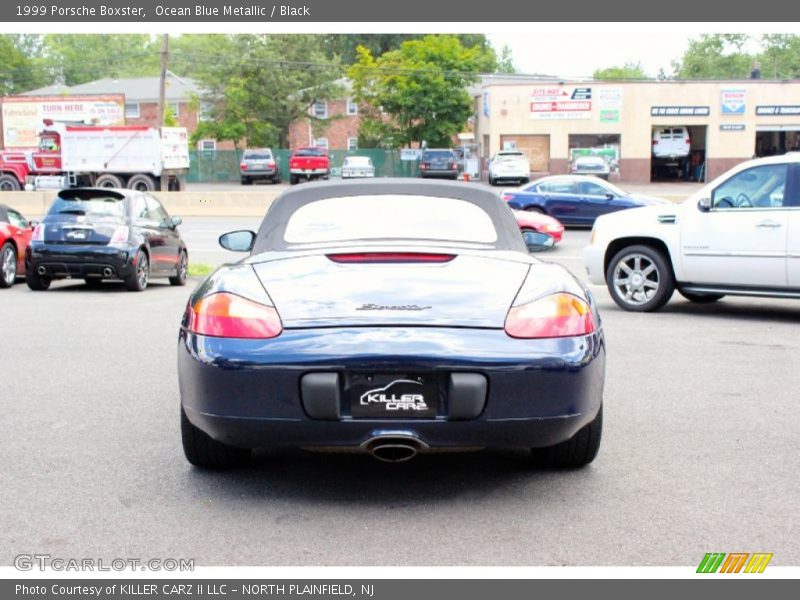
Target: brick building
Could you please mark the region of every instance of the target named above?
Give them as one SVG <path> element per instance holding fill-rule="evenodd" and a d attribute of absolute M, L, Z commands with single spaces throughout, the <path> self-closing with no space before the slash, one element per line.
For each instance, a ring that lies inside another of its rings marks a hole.
<path fill-rule="evenodd" d="M 358 148 L 358 134 L 363 108 L 350 98 L 317 102 L 309 108 L 309 118 L 296 121 L 289 126 L 289 141 L 290 149 L 306 146 L 316 146 L 339 150 L 354 150 Z"/>

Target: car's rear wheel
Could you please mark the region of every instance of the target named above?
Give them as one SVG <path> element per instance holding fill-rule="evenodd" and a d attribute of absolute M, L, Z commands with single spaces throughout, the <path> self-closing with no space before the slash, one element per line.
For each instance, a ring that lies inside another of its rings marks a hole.
<path fill-rule="evenodd" d="M 299 180 L 299 177 L 295 175 L 290 175 L 290 185 L 294 185 L 298 184 Z"/>
<path fill-rule="evenodd" d="M 694 303 L 704 304 L 716 302 L 725 296 L 722 294 L 700 294 L 687 292 L 679 289 L 679 293 L 685 298 L 690 301 Z"/>
<path fill-rule="evenodd" d="M 128 181 L 128 188 L 134 190 L 142 192 L 148 192 L 153 191 L 157 188 L 155 179 L 147 174 L 134 174 Z"/>
<path fill-rule="evenodd" d="M 194 466 L 205 469 L 222 470 L 245 465 L 249 460 L 251 453 L 249 449 L 238 448 L 216 441 L 191 423 L 181 406 L 181 435 L 183 448 L 186 459 Z"/>
<path fill-rule="evenodd" d="M 598 453 L 600 446 L 602 434 L 602 417 L 603 409 L 601 404 L 599 411 L 593 420 L 582 428 L 570 439 L 556 445 L 543 448 L 532 448 L 533 461 L 538 465 L 548 468 L 579 468 L 589 464 L 594 460 Z"/>
<path fill-rule="evenodd" d="M 6 242 L 0 251 L 0 288 L 6 288 L 10 287 L 15 283 L 17 272 L 17 265 L 18 257 L 14 246 L 11 242 Z"/>
<path fill-rule="evenodd" d="M 254 182 L 251 181 L 253 180 L 248 177 L 242 176 L 241 179 L 241 184 L 244 185 L 250 185 Z"/>
<path fill-rule="evenodd" d="M 36 291 L 46 291 L 50 286 L 52 279 L 48 277 L 38 275 L 34 272 L 26 272 L 26 283 L 31 290 Z"/>
<path fill-rule="evenodd" d="M 494 178 L 490 177 L 489 176 L 488 182 L 490 186 L 494 186 L 496 185 L 496 181 Z"/>
<path fill-rule="evenodd" d="M 638 312 L 648 312 L 660 309 L 669 301 L 675 289 L 674 275 L 667 259 L 662 252 L 650 246 L 642 245 L 634 245 L 622 249 L 610 261 L 606 274 L 607 286 L 614 302 L 624 310 Z"/>
<path fill-rule="evenodd" d="M 144 291 L 148 285 L 150 269 L 148 256 L 141 248 L 137 253 L 135 259 L 135 269 L 125 280 L 125 286 L 128 291 Z"/>
<path fill-rule="evenodd" d="M 186 282 L 188 270 L 188 258 L 187 253 L 182 251 L 178 264 L 176 275 L 169 278 L 170 284 L 174 286 L 183 286 Z"/>

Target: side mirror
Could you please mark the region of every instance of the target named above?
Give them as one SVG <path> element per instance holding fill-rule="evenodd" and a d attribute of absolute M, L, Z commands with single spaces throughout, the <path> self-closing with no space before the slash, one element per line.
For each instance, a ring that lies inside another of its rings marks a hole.
<path fill-rule="evenodd" d="M 182 224 L 182 218 L 181 218 L 177 216 L 173 216 L 170 220 L 170 225 L 173 229 L 177 227 Z"/>
<path fill-rule="evenodd" d="M 703 197 L 699 199 L 697 206 L 701 212 L 706 212 L 710 211 L 711 207 L 711 197 Z"/>
<path fill-rule="evenodd" d="M 616 195 L 610 192 L 607 192 L 605 196 L 607 200 L 612 200 L 617 197 L 616 196 Z"/>
<path fill-rule="evenodd" d="M 39 223 L 40 222 L 33 220 L 29 220 L 28 223 L 29 228 L 34 229 Z"/>
<path fill-rule="evenodd" d="M 252 250 L 256 237 L 254 232 L 247 230 L 239 230 L 223 234 L 219 238 L 219 243 L 221 247 L 227 250 L 237 252 L 248 252 Z"/>
<path fill-rule="evenodd" d="M 529 252 L 538 252 L 547 250 L 553 247 L 555 243 L 555 238 L 549 234 L 536 231 L 526 231 L 522 233 L 526 246 Z"/>

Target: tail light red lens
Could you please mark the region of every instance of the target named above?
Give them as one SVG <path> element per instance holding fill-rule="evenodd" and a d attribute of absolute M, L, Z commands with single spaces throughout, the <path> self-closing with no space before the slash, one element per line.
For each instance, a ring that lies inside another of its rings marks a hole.
<path fill-rule="evenodd" d="M 267 164 L 268 168 L 274 168 L 276 165 L 277 164 L 273 161 L 269 161 Z"/>
<path fill-rule="evenodd" d="M 448 254 L 405 252 L 375 252 L 371 253 L 352 253 L 332 254 L 326 255 L 331 261 L 339 263 L 443 263 L 448 262 L 454 259 L 456 255 Z"/>
<path fill-rule="evenodd" d="M 190 308 L 188 328 L 195 333 L 216 337 L 231 338 L 264 339 L 277 337 L 282 331 L 282 324 L 275 308 L 251 301 L 240 296 L 224 292 L 218 292 L 203 298 Z"/>
<path fill-rule="evenodd" d="M 240 169 L 243 170 L 247 170 L 247 164 L 243 162 L 240 165 Z"/>
<path fill-rule="evenodd" d="M 586 335 L 595 331 L 594 319 L 589 305 L 583 300 L 571 294 L 565 293 L 557 293 L 523 305 L 512 307 L 506 317 L 505 330 L 508 335 L 515 338 L 531 339 L 538 338 L 553 338 Z"/>
<path fill-rule="evenodd" d="M 35 227 L 31 237 L 31 241 L 44 241 L 44 224 L 37 224 Z"/>
<path fill-rule="evenodd" d="M 119 245 L 126 244 L 128 240 L 129 234 L 129 228 L 126 226 L 117 226 L 109 242 L 110 245 Z"/>
<path fill-rule="evenodd" d="M 451 169 L 457 169 L 457 164 L 456 162 L 452 162 L 450 166 Z"/>

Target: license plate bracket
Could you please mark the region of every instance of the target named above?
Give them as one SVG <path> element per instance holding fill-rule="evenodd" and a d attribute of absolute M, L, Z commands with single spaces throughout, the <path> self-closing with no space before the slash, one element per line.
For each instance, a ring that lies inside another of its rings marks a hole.
<path fill-rule="evenodd" d="M 432 374 L 410 374 L 406 373 L 380 374 L 349 374 L 345 376 L 344 400 L 353 418 L 377 418 L 400 419 L 435 418 L 438 414 L 440 394 L 440 387 L 438 377 Z"/>

